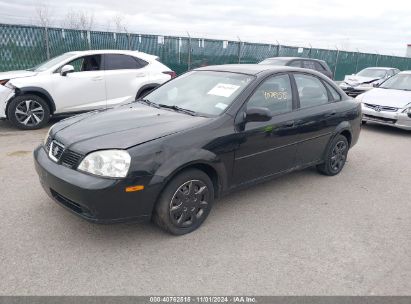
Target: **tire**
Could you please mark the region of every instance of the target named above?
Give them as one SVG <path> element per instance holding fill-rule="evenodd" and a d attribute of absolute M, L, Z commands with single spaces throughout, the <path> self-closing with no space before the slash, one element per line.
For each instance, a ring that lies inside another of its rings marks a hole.
<path fill-rule="evenodd" d="M 363 125 L 367 124 L 367 121 L 362 120 L 362 125 Z"/>
<path fill-rule="evenodd" d="M 136 95 L 136 100 L 142 98 L 143 98 L 154 90 L 156 88 L 147 88 L 149 89 L 145 89 L 141 92 L 137 94 L 139 95 Z"/>
<path fill-rule="evenodd" d="M 7 116 L 10 122 L 15 126 L 20 129 L 25 130 L 30 130 L 39 129 L 45 126 L 48 122 L 50 118 L 50 109 L 46 101 L 42 98 L 36 95 L 26 94 L 28 95 L 24 95 L 18 96 L 12 99 L 8 107 Z"/>
<path fill-rule="evenodd" d="M 349 146 L 348 141 L 346 137 L 342 135 L 337 135 L 331 142 L 327 150 L 324 163 L 317 166 L 317 170 L 321 173 L 328 176 L 332 176 L 336 175 L 341 172 L 346 162 Z"/>
<path fill-rule="evenodd" d="M 213 184 L 208 175 L 201 170 L 193 169 L 188 169 L 175 176 L 168 184 L 160 196 L 156 204 L 153 216 L 154 222 L 162 229 L 174 235 L 183 235 L 191 232 L 197 229 L 204 222 L 211 210 L 214 200 L 214 189 Z"/>

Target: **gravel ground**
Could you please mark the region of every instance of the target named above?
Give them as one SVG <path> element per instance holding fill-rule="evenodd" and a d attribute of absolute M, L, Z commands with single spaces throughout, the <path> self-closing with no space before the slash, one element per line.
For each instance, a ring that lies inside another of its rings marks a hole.
<path fill-rule="evenodd" d="M 364 126 L 359 143 L 349 152 L 349 161 L 341 174 L 334 177 L 324 177 L 312 169 L 296 172 L 233 194 L 217 201 L 208 219 L 198 231 L 181 237 L 174 237 L 164 233 L 151 224 L 121 224 L 105 226 L 89 223 L 68 212 L 48 198 L 41 188 L 33 166 L 32 151 L 43 139 L 47 129 L 28 132 L 14 130 L 7 122 L 0 122 L 0 295 L 190 295 L 241 294 L 258 295 L 411 295 L 411 224 L 410 171 L 411 133 L 374 125 Z"/>

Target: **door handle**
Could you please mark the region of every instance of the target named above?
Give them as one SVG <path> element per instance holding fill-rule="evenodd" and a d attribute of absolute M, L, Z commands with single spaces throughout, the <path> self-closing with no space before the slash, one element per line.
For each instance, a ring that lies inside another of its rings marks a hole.
<path fill-rule="evenodd" d="M 138 78 L 140 77 L 144 77 L 147 75 L 144 73 L 138 73 L 140 74 L 136 74 L 137 79 Z"/>
<path fill-rule="evenodd" d="M 94 81 L 99 81 L 103 80 L 103 77 L 102 76 L 98 76 L 91 79 Z"/>
<path fill-rule="evenodd" d="M 336 115 L 336 111 L 331 111 L 328 115 L 328 116 L 332 116 Z"/>
<path fill-rule="evenodd" d="M 295 121 L 293 120 L 291 121 L 289 121 L 285 122 L 285 126 L 288 127 L 293 127 L 295 125 Z"/>

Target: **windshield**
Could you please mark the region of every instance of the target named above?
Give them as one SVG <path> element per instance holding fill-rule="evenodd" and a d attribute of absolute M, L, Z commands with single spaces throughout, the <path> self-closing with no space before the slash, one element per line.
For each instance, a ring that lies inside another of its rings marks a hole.
<path fill-rule="evenodd" d="M 386 74 L 386 70 L 382 69 L 365 69 L 356 74 L 358 75 L 357 76 L 367 77 L 374 78 L 381 78 L 385 77 Z"/>
<path fill-rule="evenodd" d="M 380 88 L 388 89 L 403 90 L 411 90 L 411 74 L 398 74 L 383 82 L 380 86 Z"/>
<path fill-rule="evenodd" d="M 212 115 L 218 115 L 222 113 L 254 78 L 254 76 L 227 72 L 207 71 L 191 71 L 163 85 L 144 98 L 154 104 L 170 107 L 176 107 L 192 111 L 199 114 Z"/>
<path fill-rule="evenodd" d="M 258 64 L 263 64 L 276 65 L 285 66 L 287 62 L 286 60 L 280 59 L 266 59 L 262 61 Z"/>
<path fill-rule="evenodd" d="M 34 67 L 30 69 L 27 70 L 29 71 L 40 72 L 45 71 L 50 68 L 54 66 L 60 62 L 65 60 L 66 59 L 73 57 L 73 53 L 66 53 L 59 56 L 53 58 Z"/>

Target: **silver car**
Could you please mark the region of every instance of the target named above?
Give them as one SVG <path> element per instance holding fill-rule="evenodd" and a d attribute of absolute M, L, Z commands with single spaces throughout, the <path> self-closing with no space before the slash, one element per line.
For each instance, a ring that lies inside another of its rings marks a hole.
<path fill-rule="evenodd" d="M 362 70 L 356 74 L 350 75 L 346 75 L 344 80 L 340 84 L 341 90 L 342 88 L 347 95 L 354 97 L 371 89 L 380 84 L 390 77 L 400 72 L 401 71 L 395 68 L 377 67 L 370 67 Z"/>
<path fill-rule="evenodd" d="M 362 103 L 363 122 L 374 122 L 380 124 L 391 126 L 407 130 L 411 130 L 411 71 L 404 71 L 390 78 L 374 89 L 360 95 L 355 98 Z"/>

